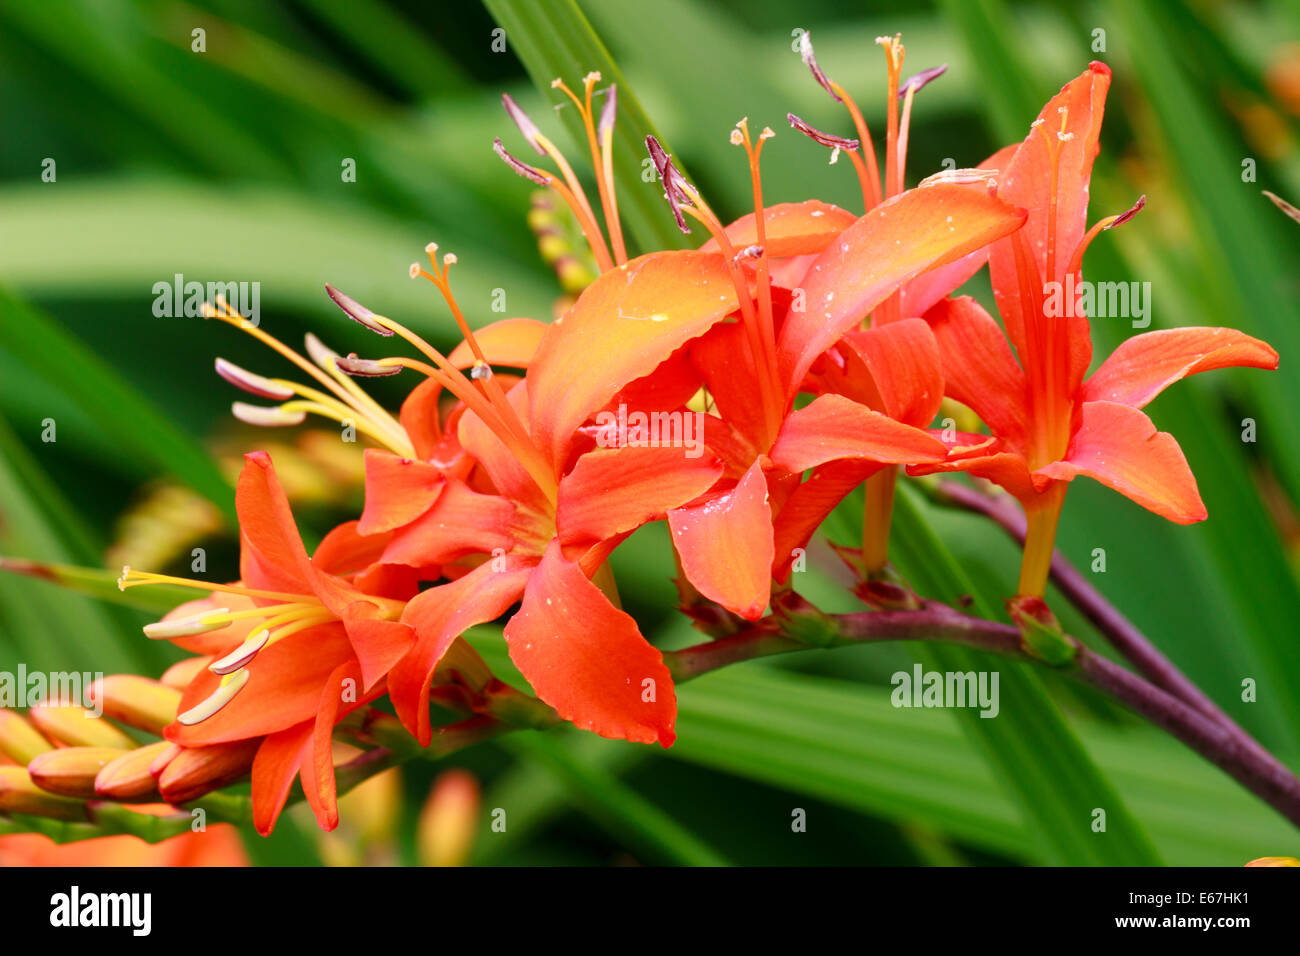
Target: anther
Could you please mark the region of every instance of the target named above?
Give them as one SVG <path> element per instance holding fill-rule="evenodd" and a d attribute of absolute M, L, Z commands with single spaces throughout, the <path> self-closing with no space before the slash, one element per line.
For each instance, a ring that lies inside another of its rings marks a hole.
<path fill-rule="evenodd" d="M 350 375 L 364 377 L 384 377 L 399 374 L 402 370 L 403 366 L 399 364 L 384 364 L 384 360 L 375 360 L 360 358 L 354 352 L 345 357 L 341 356 L 335 358 L 334 361 L 338 369 Z"/>
<path fill-rule="evenodd" d="M 328 295 L 347 315 L 370 330 L 384 336 L 390 336 L 394 334 L 392 330 L 385 327 L 377 321 L 378 315 L 355 300 L 331 286 L 327 283 L 325 287 Z"/>
<path fill-rule="evenodd" d="M 264 377 L 248 371 L 218 356 L 215 360 L 215 370 L 220 377 L 239 388 L 250 393 L 262 397 L 282 401 L 290 399 L 294 396 L 293 390 Z"/>
<path fill-rule="evenodd" d="M 178 723 L 187 726 L 198 724 L 214 715 L 226 706 L 239 692 L 247 682 L 250 676 L 248 670 L 238 670 L 232 674 L 207 698 L 191 709 L 177 716 Z"/>
<path fill-rule="evenodd" d="M 539 129 L 527 115 L 508 94 L 502 93 L 502 102 L 508 114 L 520 130 L 526 140 L 539 155 L 545 155 L 545 151 L 539 140 L 541 133 Z M 553 87 L 561 81 L 557 80 L 552 83 Z"/>
<path fill-rule="evenodd" d="M 142 630 L 146 637 L 153 639 L 167 639 L 202 634 L 229 626 L 229 620 L 220 619 L 213 621 L 212 618 L 229 613 L 229 608 L 218 608 L 186 617 L 160 621 L 145 625 Z"/>
<path fill-rule="evenodd" d="M 270 636 L 268 630 L 262 629 L 254 633 L 233 651 L 209 665 L 209 670 L 213 673 L 224 676 L 240 669 L 250 662 L 267 643 Z"/>
<path fill-rule="evenodd" d="M 279 406 L 270 407 L 253 405 L 235 401 L 232 405 L 232 414 L 238 419 L 248 424 L 264 427 L 290 426 L 300 424 L 306 419 L 306 412 L 289 410 Z"/>

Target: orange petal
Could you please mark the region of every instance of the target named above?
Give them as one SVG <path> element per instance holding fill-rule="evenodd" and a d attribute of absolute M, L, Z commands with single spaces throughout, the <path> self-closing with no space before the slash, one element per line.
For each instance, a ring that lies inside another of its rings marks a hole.
<path fill-rule="evenodd" d="M 1279 359 L 1276 351 L 1266 343 L 1233 329 L 1194 327 L 1147 332 L 1128 339 L 1119 346 L 1084 384 L 1083 395 L 1085 401 L 1108 401 L 1142 408 L 1169 385 L 1191 374 L 1226 367 L 1277 368 Z"/>
<path fill-rule="evenodd" d="M 392 668 L 386 684 L 396 712 L 405 727 L 426 747 L 431 741 L 429 710 L 430 682 L 439 663 L 453 641 L 471 627 L 498 618 L 517 600 L 525 587 L 531 568 L 512 558 L 499 571 L 490 561 L 453 582 L 427 589 L 410 602 L 403 613 L 402 622 L 415 630 L 417 641 L 408 654 Z"/>
<path fill-rule="evenodd" d="M 373 535 L 406 525 L 420 516 L 433 504 L 442 489 L 443 475 L 437 468 L 422 461 L 400 457 L 386 451 L 370 448 L 365 451 L 365 506 L 356 530 L 363 535 Z"/>
<path fill-rule="evenodd" d="M 334 622 L 304 630 L 264 648 L 246 668 L 250 675 L 246 684 L 232 700 L 208 719 L 193 725 L 172 724 L 164 734 L 167 739 L 188 746 L 211 744 L 274 733 L 312 717 L 319 702 L 320 687 L 334 668 L 353 657 L 352 647 L 342 624 Z M 186 687 L 179 709 L 182 714 L 207 698 L 217 687 L 221 678 L 205 670 Z"/>
<path fill-rule="evenodd" d="M 967 296 L 941 301 L 924 316 L 935 334 L 943 367 L 946 394 L 973 409 L 994 434 L 1018 445 L 1029 432 L 1026 378 L 1011 351 L 1001 327 L 973 298 Z"/>
<path fill-rule="evenodd" d="M 1179 524 L 1195 523 L 1208 517 L 1194 478 L 1179 444 L 1172 435 L 1159 431 L 1144 413 L 1130 406 L 1109 402 L 1087 402 L 1082 405 L 1080 426 L 1072 437 L 1066 458 L 1038 470 L 1037 474 L 1068 481 L 1076 475 L 1087 475 L 1119 492 L 1149 510 Z"/>
<path fill-rule="evenodd" d="M 822 252 L 832 240 L 857 220 L 857 216 L 845 209 L 817 200 L 808 200 L 803 202 L 775 204 L 764 209 L 765 253 L 771 259 L 813 254 Z M 733 247 L 738 251 L 758 242 L 754 213 L 748 213 L 727 226 L 724 231 Z M 711 238 L 700 247 L 701 252 L 719 252 L 719 246 L 716 239 Z"/>
<path fill-rule="evenodd" d="M 908 425 L 923 427 L 931 423 L 939 411 L 944 391 L 944 379 L 938 346 L 929 325 L 919 318 L 910 318 L 867 330 L 847 332 L 844 342 L 863 359 L 883 404 L 882 410 L 891 418 Z"/>
<path fill-rule="evenodd" d="M 553 462 L 563 462 L 574 431 L 626 384 L 653 371 L 680 346 L 738 308 L 738 299 L 721 255 L 689 251 L 667 251 L 642 256 L 605 273 L 589 286 L 563 318 L 548 328 L 529 372 L 532 434 Z"/>
<path fill-rule="evenodd" d="M 721 463 L 710 454 L 690 457 L 686 448 L 629 447 L 600 449 L 581 456 L 572 470 L 560 483 L 557 520 L 561 541 L 567 544 L 581 540 L 603 540 L 661 518 L 667 510 L 686 504 L 710 489 L 722 473 Z"/>
<path fill-rule="evenodd" d="M 564 719 L 604 737 L 669 746 L 675 738 L 676 699 L 672 679 L 659 651 L 645 641 L 632 617 L 615 608 L 574 562 L 564 559 L 558 542 L 554 540 L 529 578 L 522 606 L 504 628 L 511 658 L 539 696 Z"/>
<path fill-rule="evenodd" d="M 925 271 L 947 264 L 1015 230 L 1023 221 L 1025 212 L 977 190 L 947 184 L 911 190 L 874 208 L 838 237 L 821 255 L 804 278 L 802 302 L 797 295 L 780 334 L 779 355 L 782 377 L 793 392 L 814 360 L 900 286 Z"/>
<path fill-rule="evenodd" d="M 489 365 L 527 369 L 549 324 L 531 318 L 506 318 L 475 330 L 474 337 Z M 468 368 L 477 362 L 468 342 L 463 342 L 448 355 L 448 360 L 458 368 Z"/>
<path fill-rule="evenodd" d="M 699 505 L 668 511 L 669 525 L 683 571 L 692 584 L 706 597 L 751 620 L 761 617 L 770 597 L 770 577 L 774 551 L 774 535 L 767 483 L 760 461 L 756 459 L 734 488 Z"/>
<path fill-rule="evenodd" d="M 442 438 L 439 409 L 441 386 L 433 378 L 426 378 L 410 392 L 400 408 L 399 420 L 419 456 L 424 460 L 429 457 Z"/>
<path fill-rule="evenodd" d="M 1084 73 L 1064 86 L 1044 107 L 1037 118 L 1041 128 L 1032 129 L 998 178 L 998 197 L 1027 210 L 1029 214 L 1023 229 L 1040 274 L 1048 281 L 1061 281 L 1073 254 L 1086 231 L 1089 180 L 1099 144 L 1105 101 L 1111 78 L 1110 68 L 1096 61 Z M 1009 263 L 1006 248 L 995 248 L 989 251 L 995 289 L 1001 269 Z M 1056 275 L 1047 275 L 1049 222 L 1055 214 Z M 1052 203 L 1053 166 L 1048 141 L 1059 153 L 1056 177 L 1056 199 L 1054 211 Z"/>
<path fill-rule="evenodd" d="M 508 549 L 512 542 L 510 529 L 515 510 L 513 505 L 503 497 L 475 492 L 458 479 L 447 482 L 437 501 L 419 518 L 396 533 L 383 553 L 382 563 L 422 567 L 446 563 L 473 553 L 491 554 L 497 548 Z"/>
<path fill-rule="evenodd" d="M 321 827 L 328 831 L 335 829 L 339 821 L 332 749 L 333 730 L 340 711 L 342 686 L 345 679 L 356 680 L 357 668 L 352 661 L 338 667 L 330 674 L 321 691 L 320 702 L 309 740 L 309 750 L 303 753 L 300 766 L 303 791 L 308 803 L 313 810 Z"/>
<path fill-rule="evenodd" d="M 273 830 L 304 759 L 310 755 L 314 723 L 307 721 L 267 737 L 262 743 L 253 762 L 251 777 L 251 795 L 255 828 L 260 835 L 268 837 Z"/>
<path fill-rule="evenodd" d="M 249 587 L 298 593 L 311 593 L 307 555 L 285 494 L 276 475 L 270 457 L 266 452 L 258 451 L 247 455 L 236 486 L 236 506 L 244 552 L 241 556 L 241 577 Z"/>
<path fill-rule="evenodd" d="M 814 533 L 845 496 L 881 467 L 878 463 L 849 460 L 831 462 L 813 469 L 807 480 L 798 486 L 781 509 L 774 524 L 774 557 L 773 578 L 783 583 L 789 575 L 794 558 L 794 550 L 805 548 Z"/>
<path fill-rule="evenodd" d="M 800 472 L 833 460 L 854 459 L 883 463 L 912 463 L 943 460 L 947 451 L 942 443 L 918 428 L 898 422 L 886 415 L 839 395 L 823 395 L 804 408 L 793 412 L 786 417 L 771 453 L 772 460 L 790 472 Z"/>

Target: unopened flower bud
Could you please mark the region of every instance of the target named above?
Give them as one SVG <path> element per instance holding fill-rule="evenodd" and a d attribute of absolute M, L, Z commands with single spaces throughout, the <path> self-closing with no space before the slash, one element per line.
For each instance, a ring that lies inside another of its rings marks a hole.
<path fill-rule="evenodd" d="M 174 745 L 165 740 L 130 751 L 107 763 L 94 779 L 94 791 L 97 796 L 120 802 L 160 799 L 155 777 L 151 771 L 154 762 Z"/>
<path fill-rule="evenodd" d="M 421 864 L 427 866 L 461 866 L 467 863 L 473 846 L 480 806 L 479 786 L 475 777 L 465 770 L 455 769 L 444 772 L 437 778 L 421 813 L 417 829 L 418 854 Z"/>
<path fill-rule="evenodd" d="M 174 804 L 182 804 L 196 799 L 207 793 L 242 779 L 250 770 L 261 738 L 200 747 L 184 747 L 167 765 L 158 779 L 158 789 L 164 800 Z"/>
<path fill-rule="evenodd" d="M 124 749 L 101 747 L 74 746 L 52 750 L 38 756 L 28 765 L 27 771 L 32 781 L 43 790 L 65 796 L 79 798 L 92 798 L 96 796 L 95 779 L 105 766 L 130 752 Z"/>
<path fill-rule="evenodd" d="M 68 821 L 84 821 L 88 818 L 84 802 L 52 794 L 38 787 L 31 779 L 24 767 L 0 767 L 0 812 L 28 814 Z"/>
<path fill-rule="evenodd" d="M 175 719 L 181 699 L 180 691 L 157 681 L 134 675 L 111 675 L 95 683 L 95 699 L 102 706 L 104 715 L 132 727 L 154 734 L 161 734 L 162 730 Z"/>
<path fill-rule="evenodd" d="M 24 766 L 38 755 L 51 749 L 53 745 L 44 737 L 22 716 L 12 711 L 0 710 L 0 751 L 16 762 Z"/>
<path fill-rule="evenodd" d="M 132 749 L 135 745 L 134 740 L 109 722 L 80 707 L 70 706 L 41 706 L 30 709 L 28 717 L 47 737 L 69 746 L 114 748 L 124 750 Z"/>

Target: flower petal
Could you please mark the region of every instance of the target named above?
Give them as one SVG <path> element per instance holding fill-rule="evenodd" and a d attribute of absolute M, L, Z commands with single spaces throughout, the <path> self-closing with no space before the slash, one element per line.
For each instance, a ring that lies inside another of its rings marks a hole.
<path fill-rule="evenodd" d="M 513 541 L 510 532 L 515 507 L 504 497 L 477 493 L 460 480 L 449 480 L 434 504 L 423 515 L 396 534 L 383 552 L 382 563 L 422 567 L 447 563 L 474 553 L 490 554 L 497 548 L 508 549 Z"/>
<path fill-rule="evenodd" d="M 906 464 L 942 460 L 946 453 L 944 444 L 920 429 L 902 423 L 840 395 L 823 395 L 804 408 L 787 415 L 771 453 L 772 460 L 788 471 L 799 472 L 836 459 L 857 459 L 887 464 L 896 463 Z"/>
<path fill-rule="evenodd" d="M 454 640 L 471 627 L 496 619 L 518 600 L 527 582 L 531 567 L 511 557 L 504 566 L 486 563 L 455 581 L 428 589 L 409 602 L 402 616 L 402 623 L 414 629 L 417 637 L 415 645 L 390 671 L 387 686 L 395 711 L 405 727 L 426 747 L 431 741 L 429 710 L 430 683 L 441 659 Z"/>
<path fill-rule="evenodd" d="M 798 486 L 781 509 L 774 524 L 774 557 L 773 578 L 782 583 L 788 578 L 796 549 L 804 548 L 830 512 L 855 488 L 883 466 L 876 463 L 852 460 L 833 461 L 813 469 L 807 480 Z"/>
<path fill-rule="evenodd" d="M 430 457 L 442 438 L 439 409 L 441 387 L 435 379 L 428 377 L 412 390 L 402 404 L 399 415 L 400 423 L 410 439 L 418 455 L 423 459 Z"/>
<path fill-rule="evenodd" d="M 165 731 L 166 739 L 187 746 L 205 745 L 275 733 L 314 716 L 319 700 L 320 688 L 334 667 L 354 657 L 351 645 L 342 623 L 333 622 L 307 629 L 263 648 L 252 662 L 245 667 L 249 674 L 247 682 L 234 699 L 206 720 L 192 725 L 171 724 Z M 182 714 L 207 698 L 218 686 L 220 677 L 205 670 L 186 687 L 178 710 Z"/>
<path fill-rule="evenodd" d="M 1037 474 L 1068 481 L 1076 475 L 1087 475 L 1119 492 L 1151 511 L 1179 524 L 1187 524 L 1203 520 L 1208 516 L 1194 477 L 1179 445 L 1172 435 L 1159 431 L 1144 413 L 1130 406 L 1111 402 L 1085 402 L 1082 407 L 1079 427 L 1072 437 L 1066 458 L 1038 470 Z"/>
<path fill-rule="evenodd" d="M 928 270 L 950 263 L 1015 230 L 1023 222 L 1025 212 L 979 191 L 951 184 L 910 190 L 874 208 L 843 233 L 819 257 L 804 278 L 802 302 L 797 296 L 781 331 L 778 350 L 782 378 L 793 392 L 814 360 L 903 283 Z"/>
<path fill-rule="evenodd" d="M 722 474 L 722 465 L 713 455 L 705 455 L 701 444 L 698 457 L 690 457 L 686 448 L 644 447 L 633 446 L 595 450 L 580 457 L 572 471 L 560 482 L 557 523 L 561 541 L 567 544 L 582 540 L 603 540 L 661 518 L 667 510 L 682 506 L 709 490 Z"/>
<path fill-rule="evenodd" d="M 1026 378 L 1010 349 L 1001 326 L 970 296 L 939 301 L 924 317 L 934 332 L 942 362 L 946 394 L 973 409 L 994 434 L 1015 445 L 1020 444 L 1028 433 L 1028 402 Z"/>
<path fill-rule="evenodd" d="M 284 806 L 293 783 L 305 758 L 310 754 L 315 722 L 306 721 L 266 737 L 258 749 L 251 771 L 251 793 L 254 823 L 257 832 L 264 837 L 270 835 Z"/>
<path fill-rule="evenodd" d="M 287 499 L 268 454 L 260 450 L 247 455 L 236 486 L 236 506 L 244 552 L 241 556 L 241 577 L 250 587 L 299 593 L 311 593 L 309 561 Z"/>
<path fill-rule="evenodd" d="M 535 319 L 521 317 L 504 319 L 475 330 L 473 336 L 489 365 L 516 368 L 527 368 L 531 362 L 548 324 Z M 476 358 L 468 342 L 462 342 L 448 356 L 448 361 L 459 368 L 466 368 L 476 364 Z"/>
<path fill-rule="evenodd" d="M 374 535 L 406 525 L 420 516 L 434 503 L 442 489 L 443 476 L 439 469 L 423 461 L 401 457 L 380 449 L 368 448 L 364 453 L 365 473 L 365 505 L 357 529 L 361 535 Z"/>
<path fill-rule="evenodd" d="M 630 381 L 649 374 L 680 346 L 738 308 L 738 298 L 721 255 L 691 251 L 668 251 L 641 256 L 600 276 L 561 319 L 547 329 L 529 372 L 532 434 L 553 462 L 563 463 L 574 431 Z"/>
<path fill-rule="evenodd" d="M 1245 367 L 1276 369 L 1279 361 L 1277 352 L 1266 343 L 1233 329 L 1194 327 L 1147 332 L 1133 337 L 1120 344 L 1085 383 L 1083 391 L 1084 400 L 1113 402 L 1140 408 L 1147 404 L 1167 386 L 1191 374 L 1226 367 Z"/>
<path fill-rule="evenodd" d="M 341 705 L 342 687 L 345 679 L 356 680 L 357 669 L 354 662 L 348 662 L 338 667 L 331 673 L 321 691 L 320 701 L 308 745 L 299 764 L 304 795 L 315 814 L 319 824 L 325 831 L 332 831 L 338 824 L 337 794 L 332 751 L 332 736 Z"/>
<path fill-rule="evenodd" d="M 851 331 L 845 335 L 844 342 L 862 357 L 880 397 L 883 411 L 892 419 L 912 426 L 923 427 L 931 423 L 939 411 L 944 392 L 944 379 L 940 355 L 935 337 L 929 325 L 920 318 L 912 318 L 861 331 Z"/>
<path fill-rule="evenodd" d="M 574 562 L 566 561 L 556 540 L 530 576 L 521 608 L 504 628 L 511 658 L 539 696 L 564 719 L 604 737 L 669 746 L 675 738 L 676 699 L 672 679 L 659 651 L 646 641 L 629 615 L 615 608 Z"/>
<path fill-rule="evenodd" d="M 760 459 L 752 464 L 735 487 L 698 505 L 668 511 L 669 525 L 683 571 L 692 584 L 706 597 L 751 620 L 760 618 L 770 598 L 770 572 L 774 553 L 772 513 L 768 501 L 768 487 Z"/>
<path fill-rule="evenodd" d="M 775 204 L 764 208 L 765 253 L 769 259 L 821 253 L 833 239 L 856 221 L 858 217 L 848 210 L 817 200 L 808 200 L 803 202 Z M 733 247 L 738 251 L 758 242 L 754 213 L 749 213 L 729 224 L 724 231 Z M 717 239 L 711 238 L 700 247 L 701 252 L 719 252 Z"/>

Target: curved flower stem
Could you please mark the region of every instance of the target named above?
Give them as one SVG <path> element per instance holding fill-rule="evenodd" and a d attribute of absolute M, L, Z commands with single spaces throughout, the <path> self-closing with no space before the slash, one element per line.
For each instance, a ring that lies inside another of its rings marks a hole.
<path fill-rule="evenodd" d="M 1051 560 L 1051 579 L 1065 596 L 1121 655 L 1156 685 L 1222 724 L 1246 745 L 1262 751 L 1263 747 L 1221 709 L 1165 656 L 1057 550 Z M 992 519 L 1014 539 L 1023 544 L 1026 532 L 1026 519 L 1019 509 L 1004 501 L 956 482 L 944 481 L 930 495 L 939 503 L 957 506 Z"/>
<path fill-rule="evenodd" d="M 910 640 L 961 644 L 1041 666 L 1044 662 L 1024 651 L 1019 630 L 1011 625 L 968 616 L 943 604 L 928 601 L 919 609 L 816 616 L 820 638 L 814 646 L 783 633 L 784 623 L 771 617 L 745 632 L 663 655 L 675 680 L 684 681 L 735 662 L 817 646 L 840 646 L 853 643 Z M 1205 757 L 1300 828 L 1300 780 L 1290 770 L 1251 739 L 1216 720 L 1167 691 L 1080 645 L 1071 663 L 1055 669 L 1106 694 L 1169 733 Z"/>

